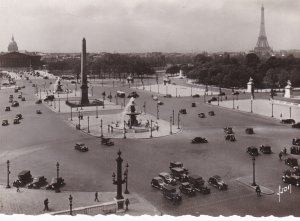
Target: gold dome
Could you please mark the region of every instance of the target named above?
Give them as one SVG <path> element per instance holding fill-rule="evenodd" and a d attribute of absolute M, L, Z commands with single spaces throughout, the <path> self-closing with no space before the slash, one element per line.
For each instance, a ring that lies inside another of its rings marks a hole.
<path fill-rule="evenodd" d="M 8 52 L 14 52 L 18 51 L 18 47 L 16 42 L 15 41 L 13 35 L 12 37 L 12 41 L 9 43 L 8 48 Z"/>

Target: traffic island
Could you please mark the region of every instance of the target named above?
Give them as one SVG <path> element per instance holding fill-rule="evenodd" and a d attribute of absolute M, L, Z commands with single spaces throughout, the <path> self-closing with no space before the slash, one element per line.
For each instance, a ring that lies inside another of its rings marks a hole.
<path fill-rule="evenodd" d="M 255 190 L 257 186 L 258 185 L 252 185 L 252 182 L 250 177 L 238 177 L 240 178 L 235 179 L 239 182 L 253 189 L 255 193 Z M 265 187 L 262 185 L 258 184 L 260 188 L 262 194 L 269 195 L 275 194 L 273 193 L 275 192 L 267 187 Z"/>

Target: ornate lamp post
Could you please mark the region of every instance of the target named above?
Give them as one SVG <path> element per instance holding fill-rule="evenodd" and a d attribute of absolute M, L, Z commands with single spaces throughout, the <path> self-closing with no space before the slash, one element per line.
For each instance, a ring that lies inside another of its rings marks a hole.
<path fill-rule="evenodd" d="M 79 126 L 79 130 L 80 128 L 80 118 L 81 120 L 80 110 L 78 113 L 79 125 L 78 123 Z"/>
<path fill-rule="evenodd" d="M 233 109 L 235 109 L 234 100 L 234 95 L 232 99 L 233 103 Z"/>
<path fill-rule="evenodd" d="M 180 125 L 179 127 L 180 123 L 180 112 L 178 112 L 178 125 L 177 129 L 180 129 Z"/>
<path fill-rule="evenodd" d="M 77 81 L 75 84 L 75 95 L 76 97 L 77 87 Z"/>
<path fill-rule="evenodd" d="M 253 165 L 253 181 L 252 186 L 256 186 L 255 177 L 255 158 L 253 155 L 252 159 Z"/>
<path fill-rule="evenodd" d="M 172 134 L 172 116 L 170 116 L 170 134 Z"/>
<path fill-rule="evenodd" d="M 96 106 L 96 118 L 98 118 L 98 103 Z"/>
<path fill-rule="evenodd" d="M 59 179 L 59 166 L 60 166 L 59 162 L 56 163 L 57 173 L 57 179 Z"/>
<path fill-rule="evenodd" d="M 7 160 L 7 183 L 6 188 L 11 188 L 10 183 L 9 185 L 9 181 L 10 169 L 9 171 L 10 166 L 10 162 L 11 161 Z"/>
<path fill-rule="evenodd" d="M 159 120 L 159 106 L 157 102 L 157 120 Z"/>
<path fill-rule="evenodd" d="M 219 105 L 219 94 L 218 97 L 218 101 L 217 99 L 218 103 L 218 107 Z"/>
<path fill-rule="evenodd" d="M 69 202 L 70 212 L 69 210 L 71 217 L 73 215 L 72 212 L 72 202 L 73 198 L 71 194 L 69 197 Z"/>
<path fill-rule="evenodd" d="M 177 86 L 176 88 L 176 98 L 177 96 Z"/>
<path fill-rule="evenodd" d="M 123 138 L 126 139 L 126 128 L 125 127 L 126 121 L 124 120 L 123 133 Z"/>
<path fill-rule="evenodd" d="M 152 126 L 153 120 L 151 118 L 150 123 L 150 138 L 154 137 L 152 135 Z"/>
<path fill-rule="evenodd" d="M 146 103 L 145 101 L 143 106 L 144 110 L 145 115 L 146 113 Z"/>
<path fill-rule="evenodd" d="M 70 111 L 71 117 L 71 122 L 73 120 L 72 117 L 72 107 L 70 107 L 71 109 L 71 113 Z"/>
<path fill-rule="evenodd" d="M 125 199 L 124 198 L 122 194 L 122 184 L 126 183 L 125 182 L 125 179 L 122 179 L 122 165 L 123 159 L 121 157 L 121 152 L 119 149 L 118 154 L 118 158 L 116 159 L 117 165 L 117 179 L 114 178 L 116 178 L 116 174 L 113 172 L 112 176 L 113 184 L 116 185 L 117 185 L 117 194 L 116 198 L 118 201 L 118 205 L 118 209 L 122 209 L 124 208 L 124 204 L 121 200 L 120 202 L 119 200 Z"/>
<path fill-rule="evenodd" d="M 88 123 L 87 121 L 88 125 L 88 133 L 90 133 L 89 126 L 89 115 L 87 118 Z"/>
<path fill-rule="evenodd" d="M 271 108 L 272 106 L 271 110 L 272 108 L 271 112 L 272 110 L 271 117 L 274 117 L 273 110 L 273 105 L 274 107 L 273 100 L 271 100 Z"/>
<path fill-rule="evenodd" d="M 251 107 L 250 112 L 253 113 L 253 98 L 251 96 L 250 104 L 251 106 L 250 109 Z"/>
<path fill-rule="evenodd" d="M 172 123 L 174 126 L 175 123 L 174 110 L 173 108 L 172 115 Z"/>
<path fill-rule="evenodd" d="M 128 187 L 128 168 L 129 166 L 127 162 L 126 167 L 124 174 L 125 182 L 126 182 L 125 185 L 126 183 L 124 194 L 129 194 Z"/>
<path fill-rule="evenodd" d="M 60 112 L 60 99 L 58 99 L 59 107 L 58 112 Z"/>
<path fill-rule="evenodd" d="M 289 107 L 289 118 L 291 118 L 291 107 Z"/>

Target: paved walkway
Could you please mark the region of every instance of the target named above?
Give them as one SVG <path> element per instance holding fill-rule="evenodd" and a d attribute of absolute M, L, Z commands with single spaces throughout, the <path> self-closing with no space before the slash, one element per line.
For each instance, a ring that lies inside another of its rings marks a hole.
<path fill-rule="evenodd" d="M 256 186 L 252 186 L 252 178 L 250 177 L 239 177 L 241 178 L 237 178 L 236 180 L 241 183 L 255 190 Z M 260 187 L 262 195 L 263 194 L 270 195 L 274 194 L 274 191 L 256 182 Z"/>
<path fill-rule="evenodd" d="M 69 209 L 69 197 L 71 193 L 73 200 L 73 208 L 84 207 L 96 205 L 114 201 L 114 197 L 117 196 L 115 192 L 98 192 L 99 203 L 94 202 L 94 192 L 77 192 L 63 191 L 59 193 L 55 193 L 54 191 L 42 190 L 35 190 L 24 188 L 20 188 L 21 192 L 20 193 L 16 192 L 16 188 L 6 189 L 4 185 L 0 185 L 0 213 L 3 214 L 9 214 L 7 215 L 15 214 L 38 215 L 50 212 L 56 212 Z M 161 215 L 160 211 L 145 199 L 134 193 L 129 194 L 125 194 L 123 195 L 125 199 L 128 198 L 130 202 L 129 208 L 129 212 L 118 214 L 121 215 L 127 214 L 132 215 L 141 215 L 145 214 L 150 215 Z M 49 203 L 49 207 L 50 211 L 46 212 L 43 211 L 44 207 L 43 201 L 48 197 Z"/>

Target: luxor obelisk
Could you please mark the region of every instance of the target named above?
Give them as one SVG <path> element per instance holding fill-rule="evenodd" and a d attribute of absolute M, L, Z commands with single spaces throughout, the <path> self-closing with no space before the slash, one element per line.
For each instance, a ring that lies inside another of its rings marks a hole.
<path fill-rule="evenodd" d="M 87 76 L 86 58 L 86 42 L 85 38 L 83 38 L 82 43 L 81 64 L 81 105 L 85 105 L 89 104 L 88 93 Z"/>

